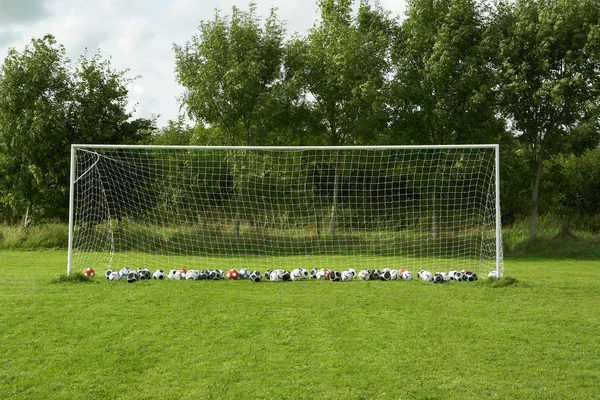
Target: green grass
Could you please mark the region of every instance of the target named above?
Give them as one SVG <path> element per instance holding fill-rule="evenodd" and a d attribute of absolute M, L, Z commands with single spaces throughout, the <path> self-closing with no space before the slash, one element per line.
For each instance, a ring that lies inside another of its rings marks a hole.
<path fill-rule="evenodd" d="M 39 252 L 0 252 L 0 399 L 46 399 L 111 398 L 134 399 L 223 399 L 228 398 L 303 399 L 419 399 L 544 398 L 586 399 L 598 397 L 600 377 L 600 285 L 598 260 L 508 258 L 505 263 L 508 280 L 436 285 L 423 282 L 363 282 L 337 283 L 318 281 L 254 284 L 249 281 L 182 282 L 178 281 L 108 282 L 100 273 L 91 284 L 82 284 L 82 279 L 51 281 L 65 273 L 65 251 Z"/>

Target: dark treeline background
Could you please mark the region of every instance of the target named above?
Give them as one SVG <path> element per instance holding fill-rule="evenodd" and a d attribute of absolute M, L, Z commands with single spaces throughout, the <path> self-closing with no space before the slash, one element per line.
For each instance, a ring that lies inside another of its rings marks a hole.
<path fill-rule="evenodd" d="M 52 36 L 32 40 L 22 53 L 12 49 L 5 58 L 0 75 L 0 222 L 27 224 L 67 218 L 70 143 L 117 143 L 223 145 L 336 145 L 501 143 L 501 201 L 503 225 L 529 219 L 531 239 L 536 235 L 538 214 L 568 215 L 586 230 L 600 231 L 600 3 L 596 0 L 517 0 L 492 2 L 468 0 L 408 0 L 406 18 L 395 19 L 375 2 L 344 0 L 317 0 L 322 18 L 307 32 L 290 34 L 274 10 L 262 20 L 251 3 L 246 10 L 234 7 L 228 16 L 217 11 L 211 20 L 200 22 L 199 31 L 187 43 L 174 45 L 177 81 L 185 88 L 180 101 L 186 115 L 159 128 L 153 119 L 133 119 L 125 110 L 129 85 L 128 71 L 117 71 L 100 53 L 72 62 Z"/>

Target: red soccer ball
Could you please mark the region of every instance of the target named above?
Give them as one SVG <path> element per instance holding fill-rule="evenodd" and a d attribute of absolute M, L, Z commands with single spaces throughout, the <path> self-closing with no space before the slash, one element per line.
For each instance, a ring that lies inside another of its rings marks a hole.
<path fill-rule="evenodd" d="M 85 268 L 83 272 L 84 275 L 89 277 L 92 278 L 95 276 L 95 271 L 91 268 Z"/>
<path fill-rule="evenodd" d="M 239 272 L 235 269 L 230 269 L 227 274 L 227 278 L 231 280 L 237 280 L 239 276 Z"/>

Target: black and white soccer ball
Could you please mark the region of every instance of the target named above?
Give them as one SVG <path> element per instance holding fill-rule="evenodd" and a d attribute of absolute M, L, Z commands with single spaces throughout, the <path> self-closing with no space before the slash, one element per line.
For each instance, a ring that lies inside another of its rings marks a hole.
<path fill-rule="evenodd" d="M 150 270 L 145 268 L 138 270 L 139 279 L 142 280 L 148 280 L 152 279 L 152 274 Z"/>
<path fill-rule="evenodd" d="M 314 279 L 317 279 L 317 274 L 319 270 L 316 268 L 312 268 L 314 269 L 311 269 L 310 273 L 310 277 Z"/>
<path fill-rule="evenodd" d="M 364 269 L 360 271 L 358 275 L 360 280 L 370 280 L 371 274 L 369 270 L 368 269 Z"/>
<path fill-rule="evenodd" d="M 426 271 L 422 269 L 417 272 L 417 277 L 418 279 L 422 279 L 422 275 L 424 271 L 425 272 Z"/>
<path fill-rule="evenodd" d="M 242 279 L 248 279 L 250 276 L 250 271 L 247 269 L 245 268 L 243 268 L 239 270 L 239 278 Z"/>
<path fill-rule="evenodd" d="M 163 270 L 159 269 L 158 269 L 154 272 L 153 277 L 153 279 L 158 280 L 164 280 L 165 278 L 165 274 Z"/>
<path fill-rule="evenodd" d="M 208 279 L 209 275 L 205 272 L 207 270 L 203 270 L 199 272 L 198 276 L 198 280 L 204 280 Z"/>
<path fill-rule="evenodd" d="M 284 269 L 282 277 L 282 281 L 291 281 L 291 273 L 289 271 L 285 270 Z"/>
<path fill-rule="evenodd" d="M 264 276 L 265 280 L 270 280 L 270 276 L 273 271 L 269 269 L 265 271 Z"/>
<path fill-rule="evenodd" d="M 175 280 L 180 280 L 181 278 L 180 272 L 177 270 L 173 269 L 169 271 L 167 275 L 168 279 Z"/>
<path fill-rule="evenodd" d="M 130 269 L 128 268 L 122 268 L 119 272 L 122 277 L 127 277 L 130 271 Z"/>
<path fill-rule="evenodd" d="M 433 280 L 432 278 L 433 283 L 443 283 L 444 281 L 443 277 L 441 273 L 435 273 L 433 276 Z"/>
<path fill-rule="evenodd" d="M 473 282 L 471 281 L 476 281 L 478 278 L 477 274 L 473 272 L 468 271 L 465 275 L 466 279 L 466 281 Z"/>
<path fill-rule="evenodd" d="M 305 280 L 309 278 L 310 274 L 308 270 L 304 268 L 299 268 L 299 270 L 303 280 Z"/>
<path fill-rule="evenodd" d="M 258 271 L 254 271 L 249 275 L 249 279 L 254 282 L 259 282 L 262 280 L 262 276 L 260 272 Z"/>
<path fill-rule="evenodd" d="M 355 269 L 351 268 L 347 270 L 349 271 L 347 272 L 350 272 L 351 273 L 353 278 L 355 278 L 357 275 L 357 273 Z"/>
<path fill-rule="evenodd" d="M 413 275 L 411 271 L 404 271 L 402 274 L 402 280 L 406 281 L 410 281 L 413 280 Z"/>
<path fill-rule="evenodd" d="M 391 274 L 389 270 L 385 271 L 384 269 L 379 275 L 379 279 L 383 281 L 387 281 L 391 280 Z"/>
<path fill-rule="evenodd" d="M 106 279 L 108 280 L 110 275 L 110 274 L 114 271 L 110 269 L 106 271 L 105 274 Z"/>
<path fill-rule="evenodd" d="M 127 282 L 130 283 L 134 283 L 138 281 L 139 279 L 139 274 L 135 271 L 130 271 L 128 275 L 127 276 Z"/>
<path fill-rule="evenodd" d="M 349 271 L 343 271 L 341 274 L 341 280 L 347 282 L 352 281 L 354 277 L 354 276 L 351 271 L 347 270 Z"/>
<path fill-rule="evenodd" d="M 342 280 L 341 273 L 337 271 L 329 271 L 329 277 L 330 281 L 337 282 Z"/>

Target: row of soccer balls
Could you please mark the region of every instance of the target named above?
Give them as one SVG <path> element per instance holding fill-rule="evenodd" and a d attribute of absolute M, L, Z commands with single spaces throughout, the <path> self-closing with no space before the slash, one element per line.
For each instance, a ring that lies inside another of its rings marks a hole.
<path fill-rule="evenodd" d="M 381 271 L 375 269 L 371 270 L 367 269 L 361 270 L 358 274 L 353 268 L 340 272 L 327 269 L 313 269 L 309 271 L 303 268 L 298 268 L 291 271 L 281 269 L 275 270 L 267 270 L 264 275 L 265 279 L 275 282 L 284 281 L 298 281 L 310 278 L 321 280 L 342 281 L 351 281 L 358 276 L 359 280 L 400 280 L 409 281 L 413 279 L 412 272 L 402 269 L 398 270 L 385 268 Z M 221 280 L 226 278 L 231 280 L 244 279 L 249 279 L 255 282 L 262 281 L 263 275 L 258 271 L 251 272 L 247 269 L 231 269 L 226 273 L 221 270 L 186 270 L 182 268 L 171 270 L 166 274 L 163 270 L 157 270 L 153 273 L 148 269 L 131 270 L 126 267 L 118 271 L 109 270 L 104 274 L 108 280 L 115 281 L 124 278 L 131 283 L 141 280 L 157 279 L 162 280 L 166 278 L 176 280 Z M 417 278 L 427 282 L 442 283 L 450 281 L 475 281 L 479 278 L 476 273 L 467 270 L 433 273 L 426 270 L 420 270 L 417 274 Z M 83 271 L 85 275 L 94 277 L 95 273 L 93 269 L 88 268 Z M 491 272 L 488 277 L 498 278 L 495 272 Z"/>

